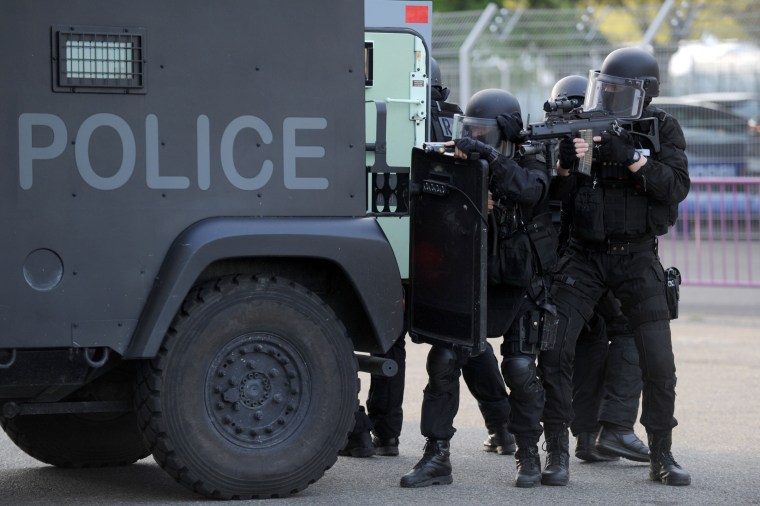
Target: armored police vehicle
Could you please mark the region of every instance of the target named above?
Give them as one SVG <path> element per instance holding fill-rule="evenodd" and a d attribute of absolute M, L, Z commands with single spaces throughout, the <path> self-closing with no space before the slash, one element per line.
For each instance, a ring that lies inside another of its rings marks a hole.
<path fill-rule="evenodd" d="M 366 354 L 386 351 L 404 330 L 404 280 L 408 271 L 406 197 L 412 147 L 422 145 L 427 129 L 427 51 L 433 3 L 369 0 L 302 1 L 111 1 L 10 0 L 3 3 L 0 19 L 0 234 L 0 423 L 12 442 L 34 458 L 59 467 L 127 465 L 150 455 L 178 482 L 205 496 L 223 499 L 286 496 L 320 479 L 345 443 L 357 407 L 358 369 L 384 373 L 394 366 Z"/>

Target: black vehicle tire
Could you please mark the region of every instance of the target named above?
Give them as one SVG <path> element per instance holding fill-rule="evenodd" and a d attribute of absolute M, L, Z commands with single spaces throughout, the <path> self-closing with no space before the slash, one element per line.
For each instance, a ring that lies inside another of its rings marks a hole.
<path fill-rule="evenodd" d="M 139 432 L 135 412 L 130 412 L 117 415 L 103 414 L 67 414 L 18 416 L 10 419 L 0 419 L 0 423 L 8 436 L 19 448 L 32 457 L 47 464 L 67 468 L 102 467 L 129 465 L 151 454 Z"/>
<path fill-rule="evenodd" d="M 26 415 L 10 418 L 0 417 L 0 424 L 12 442 L 31 457 L 48 464 L 66 468 L 103 467 L 129 465 L 151 454 L 139 428 L 135 411 L 118 413 L 90 413 L 68 414 Z M 131 402 L 133 393 L 134 364 L 123 364 L 69 397 L 68 401 L 127 400 Z"/>
<path fill-rule="evenodd" d="M 345 444 L 357 405 L 357 368 L 346 329 L 329 307 L 320 298 L 299 285 L 282 278 L 241 275 L 221 278 L 193 289 L 172 324 L 157 357 L 146 364 L 138 378 L 138 414 L 143 432 L 159 465 L 184 486 L 210 498 L 233 499 L 281 497 L 293 494 L 319 479 L 336 460 L 338 451 Z"/>

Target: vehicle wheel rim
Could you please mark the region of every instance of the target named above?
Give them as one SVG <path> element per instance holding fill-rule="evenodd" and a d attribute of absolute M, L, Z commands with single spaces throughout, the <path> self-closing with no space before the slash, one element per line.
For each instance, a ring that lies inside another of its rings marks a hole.
<path fill-rule="evenodd" d="M 273 446 L 285 440 L 296 431 L 308 411 L 309 398 L 306 389 L 310 382 L 309 373 L 305 362 L 296 349 L 280 336 L 269 333 L 249 333 L 233 339 L 216 355 L 209 368 L 206 383 L 206 407 L 215 428 L 230 442 L 248 448 L 263 448 Z"/>

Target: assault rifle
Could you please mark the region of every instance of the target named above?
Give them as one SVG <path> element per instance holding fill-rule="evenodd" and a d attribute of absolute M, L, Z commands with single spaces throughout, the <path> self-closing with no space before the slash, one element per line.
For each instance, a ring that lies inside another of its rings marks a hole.
<path fill-rule="evenodd" d="M 545 102 L 544 109 L 547 114 L 544 122 L 529 123 L 522 133 L 528 140 L 535 141 L 546 139 L 560 139 L 566 137 L 573 137 L 579 134 L 589 145 L 593 146 L 592 137 L 606 131 L 619 135 L 622 128 L 616 118 L 603 111 L 584 111 L 577 107 L 571 108 L 575 101 L 567 99 Z M 587 175 L 591 174 L 592 152 L 591 148 L 579 162 L 578 171 Z"/>
<path fill-rule="evenodd" d="M 560 139 L 568 136 L 573 137 L 579 134 L 591 147 L 593 144 L 592 137 L 606 131 L 619 136 L 625 124 L 627 130 L 632 134 L 648 138 L 657 153 L 660 149 L 657 118 L 644 118 L 631 121 L 627 120 L 620 120 L 606 112 L 597 110 L 583 111 L 576 100 L 561 97 L 556 100 L 544 102 L 544 110 L 547 114 L 543 122 L 529 123 L 521 133 L 525 136 L 528 141 L 540 141 L 546 139 Z M 591 174 L 592 150 L 588 150 L 587 155 L 581 159 L 577 170 L 587 175 Z"/>
<path fill-rule="evenodd" d="M 621 127 L 617 118 L 604 111 L 584 111 L 578 107 L 565 112 L 561 107 L 552 111 L 552 104 L 557 104 L 557 100 L 544 103 L 544 108 L 547 113 L 545 121 L 536 123 L 529 123 L 522 133 L 530 140 L 537 140 L 557 138 L 562 138 L 568 135 L 572 136 L 581 131 L 589 130 L 598 134 L 606 130 L 610 132 L 619 134 Z"/>

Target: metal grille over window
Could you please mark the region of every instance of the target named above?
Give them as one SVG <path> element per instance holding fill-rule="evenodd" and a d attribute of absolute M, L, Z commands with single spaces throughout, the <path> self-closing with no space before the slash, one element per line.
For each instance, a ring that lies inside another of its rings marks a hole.
<path fill-rule="evenodd" d="M 54 90 L 68 92 L 141 93 L 145 93 L 145 38 L 143 29 L 131 28 L 54 27 L 53 40 Z"/>

